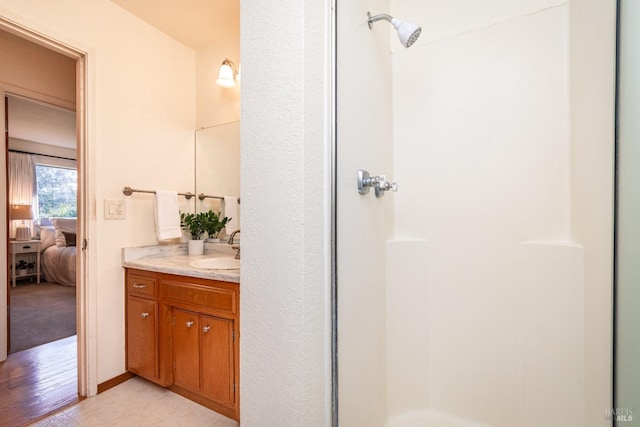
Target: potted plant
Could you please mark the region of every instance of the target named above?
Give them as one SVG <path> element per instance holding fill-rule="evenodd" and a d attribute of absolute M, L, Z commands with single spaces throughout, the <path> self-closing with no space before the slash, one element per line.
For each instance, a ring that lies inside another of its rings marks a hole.
<path fill-rule="evenodd" d="M 16 264 L 16 276 L 23 276 L 27 274 L 28 263 L 24 260 L 19 260 Z"/>
<path fill-rule="evenodd" d="M 208 241 L 216 242 L 219 241 L 219 234 L 221 231 L 231 219 L 226 217 L 220 218 L 221 213 L 216 213 L 210 210 L 203 214 L 203 227 L 208 237 Z"/>
<path fill-rule="evenodd" d="M 204 241 L 199 239 L 205 233 L 204 224 L 204 219 L 205 217 L 203 213 L 196 214 L 188 213 L 181 213 L 180 217 L 181 223 L 181 228 L 189 233 L 191 239 L 188 243 L 188 251 L 189 255 L 202 255 L 204 252 Z"/>

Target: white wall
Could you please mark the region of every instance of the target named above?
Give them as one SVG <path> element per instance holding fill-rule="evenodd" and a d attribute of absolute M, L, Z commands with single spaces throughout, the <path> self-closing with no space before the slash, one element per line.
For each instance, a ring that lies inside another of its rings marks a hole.
<path fill-rule="evenodd" d="M 612 0 L 572 0 L 570 7 L 570 25 L 571 53 L 570 73 L 571 89 L 571 129 L 572 235 L 584 246 L 585 286 L 584 290 L 585 310 L 585 365 L 584 388 L 586 408 L 585 418 L 588 426 L 608 425 L 602 416 L 603 410 L 611 407 L 612 373 L 612 317 L 613 233 L 614 143 L 615 119 L 616 2 Z"/>
<path fill-rule="evenodd" d="M 242 105 L 241 110 L 241 167 L 243 252 L 241 309 L 241 418 L 243 426 L 321 426 L 330 424 L 330 314 L 329 233 L 329 145 L 330 123 L 325 110 L 330 100 L 327 77 L 330 71 L 328 53 L 330 27 L 328 6 L 324 0 L 300 1 L 279 2 L 241 2 Z"/>
<path fill-rule="evenodd" d="M 393 0 L 392 15 L 423 24 L 423 35 L 411 49 L 393 49 L 394 163 L 400 190 L 395 196 L 395 239 L 389 246 L 388 298 L 400 301 L 399 291 L 423 300 L 422 309 L 412 316 L 414 323 L 425 325 L 426 334 L 418 336 L 409 351 L 425 355 L 418 365 L 401 364 L 403 348 L 388 350 L 388 369 L 401 375 L 412 368 L 413 379 L 423 377 L 429 386 L 419 398 L 404 399 L 395 394 L 390 400 L 389 418 L 425 407 L 455 417 L 461 425 L 473 422 L 496 426 L 603 425 L 605 408 L 610 407 L 610 360 L 601 355 L 611 350 L 610 333 L 610 298 L 593 299 L 611 291 L 610 275 L 612 154 L 612 98 L 613 36 L 615 32 L 610 20 L 613 2 L 591 10 L 582 2 L 576 2 L 577 14 L 567 2 L 552 1 L 432 2 Z M 585 23 L 605 40 L 591 61 L 607 64 L 597 87 L 603 94 L 597 114 L 589 119 L 571 112 L 582 105 L 570 94 L 586 64 L 570 54 L 574 44 L 582 47 L 584 34 L 570 30 Z M 427 241 L 419 245 L 423 258 L 422 276 L 410 278 L 421 290 L 398 286 L 392 271 L 404 271 L 407 256 L 399 256 L 419 238 Z M 596 148 L 574 134 L 594 126 L 603 130 Z M 590 186 L 609 189 L 584 195 L 576 202 L 575 191 Z M 590 156 L 593 176 L 582 172 L 580 155 Z M 596 252 L 603 261 L 594 267 L 587 264 Z M 590 205 L 600 205 L 600 215 L 589 215 Z M 394 305 L 386 313 L 409 316 Z"/>
<path fill-rule="evenodd" d="M 124 321 L 123 274 L 120 257 L 121 247 L 155 244 L 151 197 L 138 193 L 125 199 L 127 204 L 127 220 L 103 220 L 103 200 L 125 198 L 120 190 L 125 186 L 145 189 L 166 188 L 182 191 L 193 191 L 193 130 L 195 126 L 195 53 L 134 17 L 109 1 L 99 0 L 89 2 L 78 0 L 51 2 L 1 0 L 0 15 L 86 52 L 88 60 L 88 134 L 90 210 L 89 245 L 89 293 L 92 299 L 88 312 L 97 319 L 97 333 L 88 337 L 91 343 L 95 343 L 98 357 L 97 382 L 103 382 L 124 372 Z"/>
<path fill-rule="evenodd" d="M 367 24 L 367 12 L 374 14 L 388 12 L 389 1 L 361 1 L 339 2 L 337 9 L 338 18 L 337 63 L 337 152 L 338 164 L 337 175 L 338 337 L 339 423 L 345 426 L 381 426 L 386 416 L 385 334 L 384 242 L 390 235 L 393 223 L 393 200 L 395 193 L 377 200 L 372 189 L 368 195 L 358 195 L 356 183 L 357 170 L 366 169 L 373 175 L 387 174 L 390 178 L 394 178 L 392 131 L 391 57 L 389 51 L 394 42 L 389 39 L 389 25 L 385 22 L 376 23 L 371 31 Z"/>

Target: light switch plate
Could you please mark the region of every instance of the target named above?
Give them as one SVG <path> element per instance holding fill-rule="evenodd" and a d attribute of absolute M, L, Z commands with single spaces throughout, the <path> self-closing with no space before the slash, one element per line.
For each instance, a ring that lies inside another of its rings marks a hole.
<path fill-rule="evenodd" d="M 104 199 L 104 219 L 126 219 L 126 207 L 124 200 L 110 200 Z"/>

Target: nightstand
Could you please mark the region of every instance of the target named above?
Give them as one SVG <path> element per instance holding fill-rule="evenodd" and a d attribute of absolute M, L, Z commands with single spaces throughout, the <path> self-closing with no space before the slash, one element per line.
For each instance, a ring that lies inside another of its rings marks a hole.
<path fill-rule="evenodd" d="M 16 287 L 16 279 L 36 276 L 37 283 L 40 283 L 40 240 L 33 240 L 21 241 L 11 240 L 10 245 L 11 263 L 10 267 L 11 275 L 12 287 Z M 35 256 L 36 263 L 35 268 L 35 272 L 23 274 L 24 275 L 17 275 L 16 264 L 16 254 L 29 254 L 29 259 L 32 260 Z"/>

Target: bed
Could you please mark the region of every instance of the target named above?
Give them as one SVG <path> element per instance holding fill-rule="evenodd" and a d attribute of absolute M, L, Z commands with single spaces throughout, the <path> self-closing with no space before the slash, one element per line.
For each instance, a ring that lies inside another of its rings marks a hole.
<path fill-rule="evenodd" d="M 57 218 L 51 220 L 52 226 L 46 226 L 40 227 L 41 254 L 41 272 L 44 280 L 51 283 L 57 283 L 64 286 L 76 286 L 76 218 Z"/>

